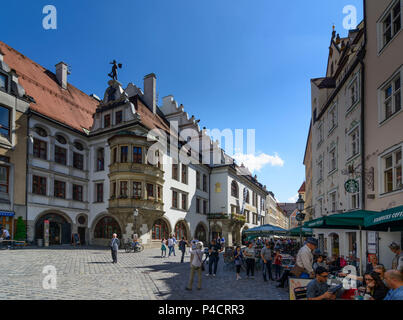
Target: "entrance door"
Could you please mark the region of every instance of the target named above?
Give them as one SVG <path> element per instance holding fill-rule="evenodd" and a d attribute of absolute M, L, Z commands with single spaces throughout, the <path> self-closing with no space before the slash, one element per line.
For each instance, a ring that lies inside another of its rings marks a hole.
<path fill-rule="evenodd" d="M 64 244 L 70 244 L 71 242 L 71 226 L 69 223 L 65 223 L 61 225 L 62 230 L 61 231 L 61 243 Z"/>
<path fill-rule="evenodd" d="M 85 245 L 85 241 L 86 243 L 85 239 L 86 229 L 85 227 L 78 227 L 78 232 L 80 239 L 80 241 L 81 245 Z"/>

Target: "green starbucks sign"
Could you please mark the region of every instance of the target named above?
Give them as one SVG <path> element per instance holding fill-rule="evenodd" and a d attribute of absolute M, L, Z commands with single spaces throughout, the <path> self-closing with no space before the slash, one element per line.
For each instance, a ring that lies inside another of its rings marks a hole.
<path fill-rule="evenodd" d="M 346 180 L 345 186 L 345 190 L 349 193 L 355 193 L 359 191 L 359 185 L 358 181 L 354 180 L 355 179 L 351 179 L 347 181 Z"/>

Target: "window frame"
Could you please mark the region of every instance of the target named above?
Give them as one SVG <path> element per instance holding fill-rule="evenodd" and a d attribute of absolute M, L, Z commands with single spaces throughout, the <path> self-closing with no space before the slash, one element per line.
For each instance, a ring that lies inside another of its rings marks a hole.
<path fill-rule="evenodd" d="M 84 155 L 80 153 L 76 152 L 73 152 L 73 166 L 75 169 L 82 170 L 83 172 L 84 168 Z"/>
<path fill-rule="evenodd" d="M 95 191 L 96 203 L 103 203 L 104 201 L 104 183 L 102 182 L 95 184 Z M 102 188 L 99 188 L 100 187 Z"/>
<path fill-rule="evenodd" d="M 47 148 L 48 144 L 47 141 L 44 141 L 40 139 L 34 138 L 33 149 L 33 157 L 44 160 L 47 160 Z M 38 147 L 38 143 L 39 145 L 39 150 Z M 42 153 L 43 151 L 44 153 L 44 154 Z M 39 151 L 39 155 L 38 153 Z"/>
<path fill-rule="evenodd" d="M 83 202 L 83 198 L 84 188 L 82 185 L 73 184 L 72 189 L 72 200 L 76 201 Z"/>
<path fill-rule="evenodd" d="M 0 187 L 6 187 L 6 192 L 4 192 L 0 191 L 2 193 L 9 194 L 10 174 L 10 166 L 0 165 L 0 167 L 5 169 L 6 175 L 6 180 L 4 181 L 0 181 Z"/>
<path fill-rule="evenodd" d="M 46 196 L 47 194 L 47 178 L 45 177 L 34 175 L 33 174 L 32 185 L 32 193 L 36 195 Z"/>
<path fill-rule="evenodd" d="M 134 199 L 141 199 L 142 197 L 142 182 L 138 181 L 133 181 L 132 184 L 132 195 Z"/>
<path fill-rule="evenodd" d="M 54 159 L 55 163 L 59 163 L 58 164 L 67 166 L 67 149 L 63 147 L 56 145 L 55 144 L 54 157 L 55 157 Z"/>
<path fill-rule="evenodd" d="M 54 180 L 54 197 L 60 199 L 66 199 L 66 182 L 64 181 L 58 180 Z"/>
<path fill-rule="evenodd" d="M 403 16 L 402 18 L 403 1 L 399 0 L 395 0 L 397 1 L 392 1 L 377 22 L 378 44 L 378 55 L 380 55 L 384 50 L 396 37 L 402 30 Z M 393 16 L 394 12 L 393 12 L 396 7 L 400 3 L 400 30 L 394 30 L 394 20 L 397 18 Z M 385 21 L 390 19 L 390 39 L 386 41 L 385 38 Z"/>
<path fill-rule="evenodd" d="M 3 135 L 4 134 L 0 132 L 0 136 L 2 136 L 8 140 L 12 139 L 11 138 L 12 116 L 12 110 L 9 108 L 3 105 L 0 105 L 0 110 L 3 109 L 5 109 L 8 113 L 8 122 L 7 127 L 4 128 L 2 124 L 0 124 L 0 130 L 5 130 L 8 132 L 7 136 Z"/>

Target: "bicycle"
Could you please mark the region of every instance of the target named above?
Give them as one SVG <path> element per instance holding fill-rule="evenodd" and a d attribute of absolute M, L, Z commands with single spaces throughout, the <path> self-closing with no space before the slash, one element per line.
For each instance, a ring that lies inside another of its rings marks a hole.
<path fill-rule="evenodd" d="M 138 242 L 134 242 L 130 240 L 125 244 L 125 252 L 127 253 L 134 252 L 132 253 L 141 252 L 144 250 L 144 246 Z"/>

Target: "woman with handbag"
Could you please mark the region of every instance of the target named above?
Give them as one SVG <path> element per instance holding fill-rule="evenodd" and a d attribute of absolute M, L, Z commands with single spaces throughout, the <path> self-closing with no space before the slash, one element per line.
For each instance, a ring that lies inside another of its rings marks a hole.
<path fill-rule="evenodd" d="M 199 241 L 196 246 L 196 249 L 190 248 L 190 252 L 193 257 L 191 262 L 191 266 L 190 277 L 188 285 L 185 290 L 191 291 L 193 285 L 194 275 L 197 271 L 198 277 L 198 285 L 197 289 L 201 291 L 202 274 L 202 270 L 203 264 L 202 257 L 203 253 L 202 252 L 203 244 Z"/>
<path fill-rule="evenodd" d="M 237 246 L 235 252 L 234 252 L 236 271 L 236 280 L 238 280 L 242 279 L 240 276 L 241 264 L 242 266 L 243 260 L 243 255 L 240 246 Z"/>

